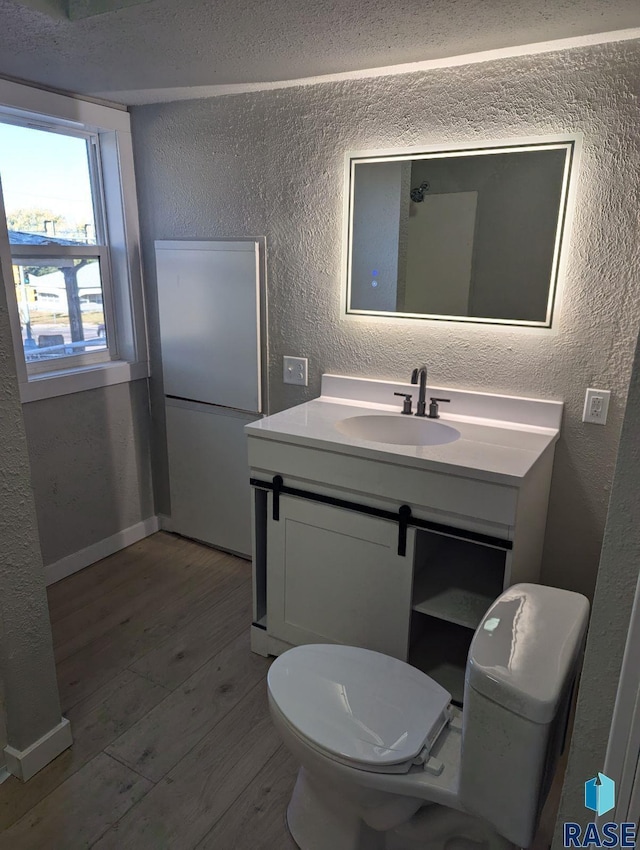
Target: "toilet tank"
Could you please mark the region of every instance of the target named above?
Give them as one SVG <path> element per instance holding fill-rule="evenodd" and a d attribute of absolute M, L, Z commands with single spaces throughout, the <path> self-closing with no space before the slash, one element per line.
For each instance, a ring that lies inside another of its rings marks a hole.
<path fill-rule="evenodd" d="M 475 633 L 469 651 L 465 679 L 462 748 L 459 797 L 464 808 L 488 821 L 503 837 L 525 849 L 531 844 L 564 740 L 572 692 L 581 659 L 589 611 L 588 600 L 580 594 L 540 585 L 520 584 L 509 588 L 490 607 Z"/>

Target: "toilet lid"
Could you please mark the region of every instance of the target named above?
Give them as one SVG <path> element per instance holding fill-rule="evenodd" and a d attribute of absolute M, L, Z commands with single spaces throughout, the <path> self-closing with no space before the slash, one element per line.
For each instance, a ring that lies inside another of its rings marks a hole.
<path fill-rule="evenodd" d="M 268 674 L 268 688 L 274 702 L 295 730 L 326 752 L 357 763 L 381 766 L 401 763 L 412 759 L 439 734 L 447 718 L 446 710 L 452 698 L 448 692 L 425 674 L 397 659 L 365 649 L 338 645 L 305 645 L 288 650 L 273 662 Z"/>

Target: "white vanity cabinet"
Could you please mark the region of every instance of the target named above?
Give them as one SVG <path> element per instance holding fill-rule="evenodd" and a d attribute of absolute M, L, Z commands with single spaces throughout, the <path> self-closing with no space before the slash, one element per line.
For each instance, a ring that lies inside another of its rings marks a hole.
<path fill-rule="evenodd" d="M 278 511 L 273 510 L 274 493 L 255 488 L 254 520 L 261 531 L 257 536 L 262 542 L 255 552 L 254 571 L 260 587 L 254 597 L 258 618 L 253 628 L 252 647 L 263 654 L 277 654 L 290 646 L 311 643 L 341 643 L 369 648 L 413 663 L 447 688 L 458 703 L 462 701 L 464 670 L 470 641 L 487 608 L 505 587 L 519 580 L 537 580 L 537 568 L 524 551 L 521 564 L 513 560 L 513 541 L 426 521 L 434 528 L 407 527 L 401 555 L 399 551 L 399 522 L 360 512 L 369 507 L 358 493 L 322 491 L 321 498 L 338 502 L 339 506 L 314 501 L 314 490 L 307 490 L 308 498 L 286 495 L 287 484 L 278 498 Z"/>
<path fill-rule="evenodd" d="M 554 449 L 560 423 L 561 403 L 539 402 L 542 412 L 525 399 L 525 413 L 536 421 L 529 427 L 516 420 L 521 411 L 498 396 L 506 420 L 488 423 L 485 417 L 448 418 L 448 423 L 460 431 L 460 439 L 446 446 L 405 447 L 355 440 L 345 441 L 334 424 L 364 411 L 351 402 L 337 400 L 335 384 L 330 395 L 247 426 L 252 495 L 254 603 L 251 649 L 264 655 L 277 654 L 296 644 L 333 642 L 366 647 L 409 661 L 439 681 L 459 703 L 462 699 L 465 663 L 471 638 L 489 605 L 506 587 L 519 582 L 537 582 L 539 576 Z M 458 391 L 457 408 L 471 403 Z M 369 401 L 366 415 L 378 415 L 378 409 Z M 455 396 L 454 391 L 437 390 L 438 397 Z M 389 385 L 389 395 L 404 385 Z M 487 405 L 484 395 L 476 404 Z"/>

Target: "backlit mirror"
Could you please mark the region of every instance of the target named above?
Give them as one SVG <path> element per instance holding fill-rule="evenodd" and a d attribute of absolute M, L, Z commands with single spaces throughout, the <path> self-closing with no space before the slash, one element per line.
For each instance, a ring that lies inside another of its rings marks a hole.
<path fill-rule="evenodd" d="M 345 237 L 346 313 L 353 314 L 551 327 L 557 290 L 571 169 L 575 156 L 575 137 L 532 144 L 498 145 L 482 148 L 412 152 L 360 152 L 347 155 L 347 200 Z"/>

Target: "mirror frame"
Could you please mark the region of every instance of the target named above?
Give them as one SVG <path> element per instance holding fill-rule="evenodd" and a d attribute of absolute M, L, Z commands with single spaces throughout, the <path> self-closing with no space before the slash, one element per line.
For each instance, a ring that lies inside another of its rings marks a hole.
<path fill-rule="evenodd" d="M 348 320 L 384 318 L 497 325 L 549 329 L 558 316 L 560 298 L 563 288 L 575 203 L 576 187 L 582 140 L 581 133 L 570 133 L 454 145 L 446 144 L 387 149 L 348 151 L 345 156 L 343 229 L 341 289 L 341 317 Z M 354 309 L 350 308 L 351 288 L 351 251 L 353 227 L 355 172 L 357 163 L 384 162 L 464 156 L 497 154 L 512 151 L 540 150 L 545 149 L 565 149 L 565 162 L 558 219 L 555 236 L 554 253 L 545 320 L 538 321 L 468 316 L 461 316 Z"/>

